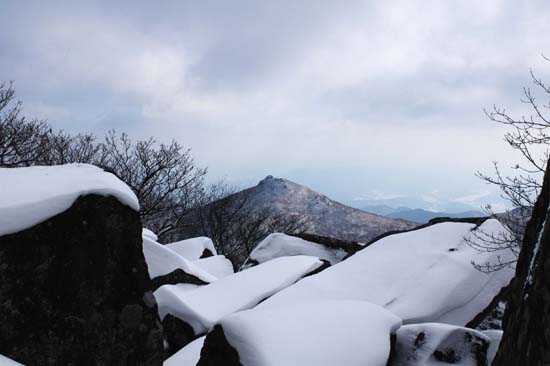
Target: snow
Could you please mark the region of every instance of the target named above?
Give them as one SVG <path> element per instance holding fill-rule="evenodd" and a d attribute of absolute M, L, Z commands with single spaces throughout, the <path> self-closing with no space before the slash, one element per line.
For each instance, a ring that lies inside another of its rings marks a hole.
<path fill-rule="evenodd" d="M 528 277 L 527 275 L 526 280 L 524 286 L 524 292 L 528 286 L 532 285 L 532 278 L 536 265 L 536 261 L 538 257 L 540 249 L 541 243 L 542 235 L 545 230 L 546 222 L 546 216 L 540 230 L 537 235 L 537 240 L 535 244 L 529 266 Z M 526 291 L 524 297 L 525 300 L 528 296 L 528 294 Z M 548 211 L 547 214 L 548 216 Z"/>
<path fill-rule="evenodd" d="M 194 276 L 205 282 L 212 282 L 217 280 L 217 278 L 199 267 L 199 266 L 181 256 L 167 247 L 154 241 L 147 236 L 143 236 L 143 250 L 150 277 L 153 278 L 167 274 L 177 269 L 181 269 L 186 273 Z"/>
<path fill-rule="evenodd" d="M 470 240 L 476 240 L 471 231 L 476 225 L 465 223 L 447 222 L 408 232 L 391 235 L 381 239 L 347 259 L 315 275 L 308 277 L 261 303 L 258 307 L 275 307 L 297 302 L 319 299 L 352 299 L 369 301 L 384 307 L 403 319 L 404 323 L 440 322 L 463 326 L 471 320 L 488 305 L 501 288 L 508 284 L 514 275 L 514 270 L 507 268 L 488 274 L 476 270 L 470 262 L 482 262 L 494 260 L 496 255 L 502 255 L 506 253 L 480 253 L 471 247 L 464 238 L 470 236 Z M 478 228 L 486 233 L 495 233 L 505 229 L 497 220 L 488 220 Z"/>
<path fill-rule="evenodd" d="M 85 164 L 71 164 L 67 165 L 42 167 L 10 168 L 0 168 L 0 236 L 24 230 L 67 210 L 79 196 L 93 194 L 116 197 L 119 201 L 137 211 L 139 210 L 139 204 L 137 198 L 128 186 L 112 174 L 108 173 L 97 167 Z"/>
<path fill-rule="evenodd" d="M 8 358 L 2 355 L 0 355 L 0 366 L 23 366 L 23 365 Z"/>
<path fill-rule="evenodd" d="M 216 255 L 210 257 L 199 259 L 192 262 L 205 271 L 211 274 L 219 279 L 230 275 L 234 273 L 233 266 L 229 259 L 222 255 Z"/>
<path fill-rule="evenodd" d="M 398 329 L 396 335 L 396 352 L 392 366 L 442 366 L 449 365 L 449 362 L 440 361 L 433 355 L 437 351 L 441 351 L 453 355 L 456 360 L 452 365 L 469 366 L 476 366 L 480 364 L 477 361 L 476 354 L 483 345 L 491 342 L 490 338 L 482 333 L 473 329 L 454 326 L 446 324 L 430 323 L 406 325 Z M 470 334 L 467 338 L 466 334 Z"/>
<path fill-rule="evenodd" d="M 158 242 L 158 236 L 152 231 L 148 229 L 144 228 L 143 228 L 142 232 L 142 236 L 146 237 L 154 241 Z"/>
<path fill-rule="evenodd" d="M 197 335 L 205 333 L 224 316 L 235 312 L 253 307 L 261 301 L 286 287 L 290 286 L 303 276 L 321 266 L 322 262 L 317 258 L 305 256 L 294 256 L 275 259 L 226 277 L 191 291 L 181 291 L 178 286 L 170 285 L 161 286 L 155 293 L 161 319 L 169 313 L 188 323 L 192 327 Z"/>
<path fill-rule="evenodd" d="M 250 259 L 260 263 L 279 257 L 299 255 L 308 255 L 317 257 L 321 259 L 326 260 L 333 264 L 340 262 L 347 254 L 346 250 L 329 248 L 323 245 L 304 240 L 300 238 L 280 233 L 273 233 L 267 237 L 254 249 L 250 255 Z"/>
<path fill-rule="evenodd" d="M 195 340 L 187 345 L 165 361 L 164 360 L 163 366 L 196 366 L 200 358 L 200 353 L 204 343 L 205 335 Z"/>
<path fill-rule="evenodd" d="M 494 358 L 495 357 L 500 344 L 500 342 L 503 336 L 503 331 L 501 330 L 486 330 L 481 332 L 488 337 L 491 341 L 491 343 L 488 350 L 487 351 L 487 365 L 491 365 Z"/>
<path fill-rule="evenodd" d="M 189 260 L 195 260 L 199 259 L 202 255 L 205 249 L 208 249 L 213 255 L 217 255 L 217 253 L 213 243 L 211 239 L 207 237 L 197 237 L 168 244 L 166 246 L 183 257 Z"/>
<path fill-rule="evenodd" d="M 386 365 L 390 351 L 390 334 L 400 326 L 401 322 L 399 318 L 382 308 L 369 302 L 346 300 L 329 300 L 290 305 L 279 308 L 260 309 L 258 308 L 233 314 L 222 319 L 220 323 L 228 342 L 237 350 L 242 366 L 314 365 L 321 366 L 347 365 L 351 366 L 368 365 Z"/>

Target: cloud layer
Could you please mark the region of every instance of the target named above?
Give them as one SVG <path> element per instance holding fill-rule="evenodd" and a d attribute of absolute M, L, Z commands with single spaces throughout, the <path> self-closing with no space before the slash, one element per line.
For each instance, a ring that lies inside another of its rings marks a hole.
<path fill-rule="evenodd" d="M 235 182 L 252 183 L 268 174 L 288 177 L 346 201 L 371 191 L 420 197 L 436 190 L 447 200 L 461 200 L 476 205 L 496 197 L 472 176 L 476 170 L 489 170 L 492 159 L 512 163 L 515 158 L 501 141 L 502 130 L 485 119 L 482 109 L 496 103 L 521 113 L 521 88 L 529 82 L 529 67 L 533 67 L 543 76 L 550 76 L 550 67 L 541 61 L 540 52 L 550 53 L 547 37 L 550 32 L 550 5 L 544 0 L 524 2 L 498 0 L 476 1 L 351 1 L 342 2 L 326 1 L 220 1 L 113 2 L 39 2 L 3 1 L 0 21 L 8 31 L 0 32 L 0 79 L 16 81 L 19 97 L 25 102 L 27 113 L 48 119 L 56 126 L 73 131 L 88 130 L 101 132 L 112 127 L 138 137 L 153 135 L 161 139 L 175 138 L 192 149 L 198 162 L 209 167 L 214 176 L 224 176 Z"/>

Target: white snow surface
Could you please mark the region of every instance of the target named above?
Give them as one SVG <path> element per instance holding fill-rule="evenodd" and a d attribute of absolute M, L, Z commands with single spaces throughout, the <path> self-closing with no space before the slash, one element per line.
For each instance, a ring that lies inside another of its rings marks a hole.
<path fill-rule="evenodd" d="M 250 259 L 255 260 L 258 264 L 278 257 L 300 255 L 306 255 L 313 256 L 329 261 L 332 265 L 340 262 L 348 253 L 342 249 L 332 249 L 320 244 L 304 240 L 300 238 L 280 233 L 273 233 L 268 236 L 256 246 L 250 255 Z"/>
<path fill-rule="evenodd" d="M 146 228 L 143 228 L 142 231 L 142 236 L 147 237 L 152 240 L 158 242 L 158 236 L 152 231 Z"/>
<path fill-rule="evenodd" d="M 145 259 L 147 264 L 150 277 L 153 278 L 167 274 L 179 268 L 183 270 L 186 273 L 194 276 L 204 281 L 209 283 L 217 280 L 217 278 L 211 274 L 205 271 L 197 265 L 181 256 L 164 245 L 158 243 L 147 236 L 143 236 L 143 250 Z"/>
<path fill-rule="evenodd" d="M 205 271 L 211 274 L 219 279 L 234 274 L 233 266 L 230 260 L 223 255 L 216 255 L 210 257 L 199 259 L 192 262 Z"/>
<path fill-rule="evenodd" d="M 200 353 L 204 343 L 205 336 L 203 336 L 194 340 L 169 358 L 163 362 L 163 366 L 196 366 L 200 358 Z"/>
<path fill-rule="evenodd" d="M 472 351 L 472 345 L 467 342 L 465 335 L 470 334 L 490 343 L 491 339 L 486 335 L 473 329 L 438 323 L 425 323 L 421 324 L 405 325 L 398 329 L 396 333 L 396 352 L 395 357 L 392 363 L 393 366 L 444 366 L 449 365 L 449 363 L 437 360 L 433 355 L 436 350 L 443 350 L 452 349 L 458 361 L 452 365 L 465 366 L 477 366 L 478 363 Z M 419 341 L 418 337 L 420 333 L 424 334 L 423 338 Z"/>
<path fill-rule="evenodd" d="M 82 164 L 69 164 L 60 166 L 13 168 L 0 168 L 0 236 L 20 231 L 31 227 L 67 210 L 79 196 L 93 194 L 116 197 L 119 201 L 137 211 L 139 210 L 139 204 L 137 198 L 128 186 L 112 174 L 92 165 Z"/>
<path fill-rule="evenodd" d="M 0 366 L 23 366 L 23 365 L 6 357 L 2 355 L 0 355 Z"/>
<path fill-rule="evenodd" d="M 485 330 L 481 332 L 492 340 L 488 350 L 487 351 L 487 365 L 491 365 L 498 350 L 501 341 L 503 336 L 503 331 L 501 330 L 496 330 L 490 329 L 492 330 Z"/>
<path fill-rule="evenodd" d="M 372 302 L 388 309 L 401 318 L 405 324 L 429 322 L 439 322 L 464 326 L 486 307 L 503 286 L 507 285 L 514 275 L 514 270 L 507 268 L 488 274 L 476 270 L 471 262 L 494 261 L 496 255 L 503 255 L 507 253 L 480 253 L 474 249 L 465 241 L 465 237 L 476 240 L 471 232 L 475 224 L 447 222 L 430 226 L 422 229 L 388 236 L 376 242 L 347 259 L 315 275 L 308 277 L 261 303 L 259 307 L 275 307 L 303 301 L 327 299 L 354 299 Z M 487 233 L 496 233 L 505 230 L 497 220 L 488 220 L 477 229 Z"/>
<path fill-rule="evenodd" d="M 188 260 L 195 260 L 199 259 L 202 255 L 205 249 L 208 249 L 213 255 L 217 255 L 217 252 L 211 239 L 207 237 L 196 237 L 168 244 L 166 246 Z"/>
<path fill-rule="evenodd" d="M 290 286 L 303 276 L 319 267 L 323 264 L 318 258 L 306 256 L 295 256 L 278 258 L 236 273 L 204 286 L 199 287 L 191 291 L 182 291 L 175 285 L 163 285 L 155 293 L 161 319 L 169 313 L 188 323 L 192 327 L 197 335 L 206 333 L 217 322 L 226 315 L 253 307 L 261 301 L 286 287 Z"/>
<path fill-rule="evenodd" d="M 390 334 L 400 326 L 401 321 L 397 316 L 378 306 L 364 301 L 344 300 L 327 300 L 285 306 L 278 308 L 257 308 L 232 314 L 222 319 L 220 323 L 228 342 L 237 350 L 242 366 L 268 366 L 301 365 L 332 366 L 338 365 L 353 366 L 361 366 L 365 365 L 378 366 L 386 365 L 390 350 Z"/>

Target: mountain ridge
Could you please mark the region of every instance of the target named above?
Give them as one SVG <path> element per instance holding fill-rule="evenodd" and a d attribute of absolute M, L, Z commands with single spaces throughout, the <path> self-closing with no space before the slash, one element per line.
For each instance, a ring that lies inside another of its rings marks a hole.
<path fill-rule="evenodd" d="M 385 231 L 410 229 L 418 224 L 406 220 L 386 217 L 361 210 L 334 200 L 306 186 L 296 183 L 284 178 L 277 178 L 269 174 L 255 186 L 248 188 L 234 194 L 237 195 L 248 195 L 249 206 L 259 208 L 269 207 L 279 214 L 297 215 L 304 220 L 307 232 L 313 234 L 360 242 L 366 242 Z"/>

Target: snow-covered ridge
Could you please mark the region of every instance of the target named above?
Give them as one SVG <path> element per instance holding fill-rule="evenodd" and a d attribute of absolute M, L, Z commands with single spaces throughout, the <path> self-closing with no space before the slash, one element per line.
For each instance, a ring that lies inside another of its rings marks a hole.
<path fill-rule="evenodd" d="M 67 210 L 79 196 L 91 194 L 116 197 L 119 201 L 137 211 L 139 210 L 139 204 L 137 198 L 128 186 L 112 174 L 92 165 L 82 164 L 70 164 L 61 166 L 14 168 L 0 168 L 0 236 L 24 230 Z"/>
<path fill-rule="evenodd" d="M 344 261 L 333 266 L 316 275 L 304 279 L 261 303 L 258 307 L 277 307 L 296 302 L 329 299 L 352 299 L 372 302 L 386 308 L 403 319 L 404 324 L 423 322 L 439 322 L 464 326 L 489 304 L 502 287 L 506 286 L 514 275 L 514 270 L 507 268 L 490 274 L 482 273 L 473 267 L 471 261 L 480 263 L 493 262 L 497 255 L 511 255 L 511 253 L 480 253 L 471 247 L 465 239 L 476 240 L 471 231 L 477 226 L 473 224 L 448 222 L 433 225 L 422 229 L 388 236 L 378 241 Z M 488 234 L 496 234 L 505 230 L 497 220 L 486 220 L 478 229 Z"/>

